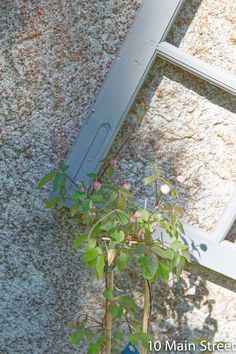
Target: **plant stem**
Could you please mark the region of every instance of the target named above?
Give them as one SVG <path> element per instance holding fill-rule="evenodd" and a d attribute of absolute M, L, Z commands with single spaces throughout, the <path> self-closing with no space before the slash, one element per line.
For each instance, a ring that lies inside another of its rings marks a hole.
<path fill-rule="evenodd" d="M 150 307 L 150 294 L 148 281 L 145 278 L 144 291 L 144 300 L 143 317 L 143 332 L 146 333 L 148 332 L 149 311 Z M 141 354 L 147 354 L 147 350 L 146 348 L 142 346 L 141 350 Z"/>
<path fill-rule="evenodd" d="M 106 354 L 111 354 L 111 343 L 112 331 L 111 333 L 112 327 L 112 315 L 109 313 L 108 308 L 110 302 L 108 301 L 110 300 L 106 300 L 106 306 L 105 321 L 106 339 Z M 113 271 L 108 271 L 106 279 L 106 287 L 113 291 L 114 275 Z"/>

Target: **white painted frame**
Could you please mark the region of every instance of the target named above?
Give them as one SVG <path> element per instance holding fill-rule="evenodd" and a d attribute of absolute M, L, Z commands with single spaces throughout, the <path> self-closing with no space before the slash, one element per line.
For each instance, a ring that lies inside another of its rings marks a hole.
<path fill-rule="evenodd" d="M 72 179 L 86 181 L 88 172 L 99 170 L 100 162 L 106 155 L 112 144 L 154 61 L 156 57 L 160 57 L 209 82 L 232 94 L 236 95 L 236 78 L 225 71 L 214 67 L 186 53 L 182 50 L 166 42 L 165 39 L 185 0 L 144 0 L 144 3 L 113 65 L 93 106 L 66 161 L 69 168 L 69 174 Z M 206 232 L 188 224 L 184 224 L 186 236 L 181 236 L 189 246 L 192 259 L 211 269 L 236 279 L 236 245 L 224 239 L 225 238 L 236 217 L 236 192 L 223 212 L 212 231 Z M 73 183 L 69 187 L 73 190 Z M 169 238 L 164 234 L 165 239 Z"/>

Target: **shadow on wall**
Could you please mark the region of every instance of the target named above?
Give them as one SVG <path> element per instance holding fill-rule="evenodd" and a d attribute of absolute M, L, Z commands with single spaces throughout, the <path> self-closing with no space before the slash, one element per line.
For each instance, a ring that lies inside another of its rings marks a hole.
<path fill-rule="evenodd" d="M 215 296 L 214 288 L 220 287 L 224 287 L 234 293 L 236 293 L 236 286 L 235 281 L 195 264 L 191 264 L 187 266 L 182 278 L 177 282 L 171 281 L 168 283 L 157 282 L 151 286 L 152 290 L 152 313 L 150 321 L 150 330 L 155 340 L 161 341 L 162 345 L 167 341 L 171 343 L 172 341 L 194 343 L 198 345 L 200 341 L 204 339 L 210 343 L 218 340 L 223 341 L 228 339 L 224 338 L 225 333 L 221 333 L 222 325 L 222 321 L 226 321 L 224 326 L 227 327 L 227 318 L 219 318 L 214 313 L 214 306 L 218 300 Z M 143 283 L 139 277 L 137 277 L 135 269 L 130 266 L 129 279 L 129 287 L 136 298 L 137 303 L 140 305 L 140 319 L 142 316 L 141 312 L 142 304 L 142 297 Z M 120 290 L 128 280 L 122 277 L 114 281 Z"/>
<path fill-rule="evenodd" d="M 236 244 L 236 223 L 235 221 L 231 228 L 226 238 L 226 240 L 227 240 L 231 242 Z"/>

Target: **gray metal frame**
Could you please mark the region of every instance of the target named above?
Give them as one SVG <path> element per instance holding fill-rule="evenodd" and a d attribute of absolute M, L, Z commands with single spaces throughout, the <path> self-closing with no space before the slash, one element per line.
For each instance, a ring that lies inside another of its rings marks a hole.
<path fill-rule="evenodd" d="M 82 180 L 87 182 L 87 173 L 98 170 L 100 161 L 106 156 L 137 94 L 145 79 L 150 68 L 157 56 L 161 57 L 203 79 L 231 93 L 236 95 L 236 78 L 223 70 L 214 67 L 186 53 L 182 50 L 166 42 L 165 39 L 171 26 L 175 20 L 185 0 L 144 0 L 144 4 L 139 12 L 135 22 L 127 36 L 119 53 L 85 122 L 66 162 L 69 167 L 69 175 L 74 181 Z M 184 238 L 189 245 L 193 259 L 205 266 L 236 279 L 236 267 L 233 266 L 236 255 L 236 248 L 234 244 L 224 240 L 236 217 L 236 193 L 222 214 L 215 228 L 210 232 L 206 232 L 185 223 L 186 236 Z M 73 189 L 73 184 L 69 184 L 70 189 Z"/>

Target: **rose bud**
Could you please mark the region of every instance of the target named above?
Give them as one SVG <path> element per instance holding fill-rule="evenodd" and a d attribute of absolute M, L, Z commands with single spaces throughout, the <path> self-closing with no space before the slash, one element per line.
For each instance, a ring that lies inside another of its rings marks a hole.
<path fill-rule="evenodd" d="M 163 194 L 167 194 L 170 193 L 170 189 L 171 190 L 169 186 L 166 184 L 162 185 L 161 185 L 160 189 Z"/>
<path fill-rule="evenodd" d="M 144 238 L 144 232 L 143 231 L 139 231 L 137 236 L 139 236 L 137 237 L 143 240 Z"/>
<path fill-rule="evenodd" d="M 117 159 L 113 158 L 110 160 L 110 164 L 113 168 L 114 167 L 116 166 L 118 162 Z"/>
<path fill-rule="evenodd" d="M 93 187 L 95 191 L 98 191 L 100 188 L 101 190 L 102 185 L 97 179 L 95 182 L 94 180 Z"/>
<path fill-rule="evenodd" d="M 131 215 L 129 219 L 130 223 L 135 223 L 136 219 L 134 215 Z"/>
<path fill-rule="evenodd" d="M 132 185 L 128 182 L 124 182 L 123 184 L 123 188 L 127 190 L 130 190 L 131 186 Z"/>
<path fill-rule="evenodd" d="M 185 177 L 181 175 L 180 175 L 176 177 L 176 182 L 179 183 L 184 183 L 185 179 Z"/>
<path fill-rule="evenodd" d="M 141 216 L 141 211 L 139 210 L 137 210 L 134 215 L 136 219 L 137 218 L 140 218 Z"/>

